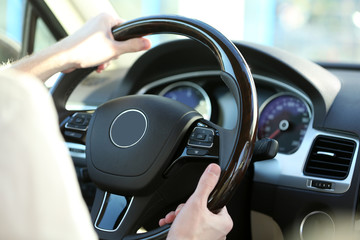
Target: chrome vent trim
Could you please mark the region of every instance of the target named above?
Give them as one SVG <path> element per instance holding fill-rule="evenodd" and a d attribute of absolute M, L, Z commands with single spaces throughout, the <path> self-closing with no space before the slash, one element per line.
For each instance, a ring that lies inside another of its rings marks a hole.
<path fill-rule="evenodd" d="M 350 169 L 353 157 L 356 144 L 354 141 L 345 139 L 325 136 L 318 136 L 315 140 L 307 160 L 304 170 L 304 174 L 310 176 L 321 177 L 333 179 L 344 179 L 348 176 Z"/>

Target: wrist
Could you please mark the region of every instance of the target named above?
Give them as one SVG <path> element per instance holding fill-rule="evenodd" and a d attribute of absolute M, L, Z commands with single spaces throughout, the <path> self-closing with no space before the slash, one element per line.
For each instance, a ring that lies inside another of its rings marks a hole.
<path fill-rule="evenodd" d="M 67 69 L 73 68 L 76 66 L 75 62 L 71 61 L 68 56 L 68 50 L 61 49 L 61 44 L 56 44 L 51 47 L 34 54 L 26 57 L 12 64 L 11 67 L 15 69 L 35 76 L 43 81 L 45 81 L 50 77 L 56 73 L 63 71 Z"/>
<path fill-rule="evenodd" d="M 81 63 L 78 57 L 78 53 L 76 53 L 76 49 L 74 45 L 69 38 L 70 37 L 68 37 L 61 40 L 54 45 L 50 47 L 50 49 L 51 53 L 50 53 L 57 64 L 56 68 L 58 73 L 59 72 L 66 71 L 66 70 L 71 69 L 81 68 Z"/>

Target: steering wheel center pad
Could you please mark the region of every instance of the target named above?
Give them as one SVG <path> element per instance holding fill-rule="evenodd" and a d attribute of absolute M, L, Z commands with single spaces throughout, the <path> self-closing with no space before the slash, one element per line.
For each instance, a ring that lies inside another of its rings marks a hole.
<path fill-rule="evenodd" d="M 89 172 L 93 181 L 99 186 L 111 192 L 121 194 L 125 194 L 139 195 L 153 190 L 152 184 L 156 186 L 156 176 L 164 170 L 187 131 L 194 122 L 202 118 L 200 114 L 193 109 L 185 105 L 171 99 L 150 95 L 145 95 L 141 96 L 129 96 L 113 100 L 104 104 L 97 109 L 90 123 L 87 135 L 86 145 Z"/>

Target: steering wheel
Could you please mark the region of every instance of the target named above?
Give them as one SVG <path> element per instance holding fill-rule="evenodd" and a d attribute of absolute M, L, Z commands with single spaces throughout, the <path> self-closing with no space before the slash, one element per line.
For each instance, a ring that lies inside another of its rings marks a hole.
<path fill-rule="evenodd" d="M 214 123 L 206 120 L 193 109 L 171 99 L 152 95 L 136 95 L 117 98 L 99 106 L 93 115 L 87 131 L 86 142 L 86 157 L 90 177 L 98 188 L 91 213 L 95 227 L 101 239 L 161 239 L 166 236 L 169 226 L 156 229 L 144 234 L 135 234 L 145 218 L 161 208 L 160 199 L 164 199 L 167 191 L 176 192 L 180 182 L 187 178 L 178 174 L 179 169 L 184 166 L 196 167 L 199 162 L 217 162 L 222 170 L 219 181 L 209 198 L 208 207 L 211 211 L 215 212 L 227 204 L 243 177 L 250 163 L 256 138 L 258 111 L 256 89 L 249 68 L 237 48 L 219 32 L 210 26 L 200 21 L 179 16 L 167 16 L 163 15 L 137 19 L 113 28 L 114 38 L 119 41 L 152 34 L 171 33 L 187 36 L 201 43 L 210 49 L 220 64 L 222 80 L 233 94 L 239 114 L 234 129 L 225 129 Z M 65 104 L 70 94 L 83 77 L 92 72 L 94 68 L 77 70 L 72 73 L 63 75 L 51 91 L 61 122 L 73 113 L 65 109 Z M 174 187 L 170 186 L 175 182 L 179 183 Z M 196 179 L 191 180 L 196 183 Z"/>

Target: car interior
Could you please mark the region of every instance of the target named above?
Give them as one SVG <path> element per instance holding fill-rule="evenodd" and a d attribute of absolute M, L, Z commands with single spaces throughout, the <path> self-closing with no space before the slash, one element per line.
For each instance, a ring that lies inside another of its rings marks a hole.
<path fill-rule="evenodd" d="M 356 110 L 360 99 L 360 69 L 359 41 L 360 5 L 359 1 L 345 1 L 342 10 L 352 12 L 353 27 L 350 31 L 353 37 L 343 36 L 345 42 L 355 41 L 348 45 L 351 59 L 333 58 L 341 52 L 341 43 L 327 37 L 320 40 L 333 42 L 338 49 L 323 58 L 307 57 L 301 54 L 322 50 L 321 43 L 310 49 L 303 37 L 292 50 L 245 39 L 229 40 L 224 33 L 240 31 L 243 26 L 255 27 L 247 21 L 223 31 L 196 19 L 197 15 L 182 16 L 180 9 L 185 9 L 192 2 L 183 0 L 169 1 L 92 1 L 70 0 L 66 1 L 2 0 L 3 10 L 0 37 L 0 60 L 5 62 L 36 52 L 65 37 L 97 12 L 103 10 L 116 11 L 121 16 L 120 6 L 136 15 L 122 26 L 115 27 L 112 32 L 117 41 L 149 34 L 154 46 L 145 52 L 120 57 L 103 73 L 97 74 L 93 68 L 77 70 L 68 74 L 59 73 L 46 82 L 59 114 L 59 126 L 74 163 L 81 190 L 100 239 L 163 239 L 170 226 L 158 228 L 158 220 L 188 198 L 194 190 L 201 173 L 210 162 L 218 163 L 223 171 L 222 177 L 209 202 L 209 208 L 214 211 L 225 204 L 235 224 L 227 239 L 279 240 L 342 239 L 357 239 L 360 235 L 360 162 L 359 158 L 360 112 Z M 295 10 L 305 6 L 324 15 L 323 9 L 338 6 L 332 1 L 309 0 L 299 1 L 270 0 L 264 5 L 293 27 L 298 25 L 290 20 L 299 17 Z M 243 11 L 253 9 L 255 3 L 231 0 L 208 4 L 220 7 L 244 7 Z M 18 33 L 8 30 L 11 14 L 22 15 L 22 20 L 12 24 Z M 312 30 L 304 36 L 315 42 L 318 35 Z M 317 21 L 316 16 L 307 15 L 302 21 Z M 294 38 L 278 31 L 278 38 Z M 329 22 L 342 21 L 339 14 Z M 122 137 L 122 132 L 129 132 L 131 139 Z M 178 15 L 172 15 L 174 6 L 178 6 Z M 287 14 L 281 15 L 285 8 L 290 9 L 290 3 L 292 7 Z M 67 6 L 70 16 L 63 18 Z M 255 0 L 260 4 L 267 1 Z M 140 6 L 148 12 L 141 12 Z M 269 30 L 261 28 L 262 33 Z"/>

